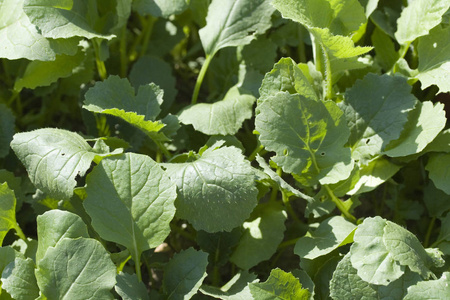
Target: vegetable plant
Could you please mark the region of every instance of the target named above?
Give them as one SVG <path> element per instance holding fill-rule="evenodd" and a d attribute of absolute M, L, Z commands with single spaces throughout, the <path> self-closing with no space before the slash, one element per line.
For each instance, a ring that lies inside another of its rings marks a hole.
<path fill-rule="evenodd" d="M 133 0 L 59 0 L 0 0 L 0 275 L 0 299 L 422 299 L 448 299 L 450 295 L 450 135 L 446 115 L 450 99 L 450 2 L 446 0 Z"/>

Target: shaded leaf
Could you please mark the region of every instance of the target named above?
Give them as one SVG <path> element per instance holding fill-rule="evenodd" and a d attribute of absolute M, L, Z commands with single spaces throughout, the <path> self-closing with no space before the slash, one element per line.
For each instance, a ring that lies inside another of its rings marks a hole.
<path fill-rule="evenodd" d="M 444 272 L 440 279 L 436 280 L 422 281 L 415 284 L 415 285 L 408 288 L 408 292 L 404 300 L 417 300 L 440 299 L 446 299 L 450 293 L 450 272 Z"/>
<path fill-rule="evenodd" d="M 230 281 L 220 288 L 211 286 L 203 285 L 201 286 L 200 291 L 204 294 L 218 299 L 227 300 L 233 300 L 254 299 L 250 291 L 249 283 L 255 283 L 259 281 L 256 275 L 252 273 L 248 273 L 247 271 L 241 271 L 234 276 Z"/>
<path fill-rule="evenodd" d="M 9 230 L 14 228 L 17 226 L 16 221 L 16 200 L 14 192 L 9 188 L 6 182 L 0 185 L 0 245 L 2 245 L 4 239 Z"/>
<path fill-rule="evenodd" d="M 263 299 L 267 300 L 272 299 L 280 299 L 305 300 L 309 300 L 309 292 L 307 289 L 303 289 L 298 279 L 294 277 L 291 273 L 287 273 L 282 270 L 277 268 L 272 270 L 269 277 L 266 282 L 258 283 L 249 283 L 251 293 L 254 299 Z"/>
<path fill-rule="evenodd" d="M 117 283 L 115 287 L 115 291 L 121 296 L 123 300 L 148 300 L 149 298 L 148 294 L 147 289 L 143 283 L 143 282 L 138 280 L 136 274 L 129 274 L 121 272 L 116 276 Z"/>
<path fill-rule="evenodd" d="M 450 175 L 448 167 L 450 163 L 450 153 L 437 153 L 435 154 L 431 154 L 429 158 L 428 162 L 425 168 L 429 173 L 429 177 L 433 182 L 435 186 L 443 191 L 450 196 L 450 184 L 449 186 L 450 179 Z"/>
<path fill-rule="evenodd" d="M 14 299 L 32 300 L 36 299 L 40 295 L 39 290 L 34 272 L 35 268 L 35 265 L 33 260 L 29 258 L 25 259 L 20 257 L 16 257 L 12 262 L 7 265 L 3 271 L 1 278 L 2 285 L 2 289 L 6 290 Z"/>
<path fill-rule="evenodd" d="M 181 13 L 188 8 L 188 2 L 190 1 L 184 0 L 134 0 L 133 3 L 133 9 L 139 13 L 140 15 L 144 15 L 149 14 L 156 17 L 162 17 L 167 18 L 174 14 L 176 15 Z"/>
<path fill-rule="evenodd" d="M 15 128 L 15 118 L 11 110 L 4 104 L 0 102 L 0 158 L 8 155 L 9 151 L 9 145 L 13 138 Z"/>

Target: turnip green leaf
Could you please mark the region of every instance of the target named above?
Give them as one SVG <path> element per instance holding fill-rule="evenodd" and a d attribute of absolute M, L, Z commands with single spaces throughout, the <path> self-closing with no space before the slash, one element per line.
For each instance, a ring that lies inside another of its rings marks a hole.
<path fill-rule="evenodd" d="M 429 173 L 429 177 L 433 182 L 435 186 L 443 191 L 450 196 L 450 184 L 449 186 L 450 179 L 450 175 L 448 165 L 450 162 L 450 153 L 437 153 L 431 155 L 425 168 Z"/>
<path fill-rule="evenodd" d="M 407 296 L 403 300 L 417 300 L 440 299 L 446 299 L 450 293 L 450 272 L 444 272 L 441 277 L 441 278 L 437 280 L 433 280 L 417 282 L 416 284 L 408 288 Z"/>
<path fill-rule="evenodd" d="M 294 277 L 291 273 L 284 272 L 283 270 L 277 268 L 272 270 L 269 277 L 266 282 L 258 283 L 249 283 L 251 293 L 254 299 L 262 299 L 305 300 L 309 300 L 309 292 L 307 289 L 303 289 L 298 279 Z"/>
<path fill-rule="evenodd" d="M 17 226 L 16 221 L 16 200 L 14 192 L 9 188 L 6 182 L 0 185 L 0 246 L 1 246 L 6 235 L 9 231 Z"/>
<path fill-rule="evenodd" d="M 432 85 L 437 85 L 441 92 L 450 92 L 450 85 L 447 79 L 450 74 L 450 27 L 442 28 L 441 26 L 437 26 L 436 28 L 430 31 L 429 35 L 419 38 L 419 43 L 417 49 L 419 58 L 418 73 L 416 77 L 421 81 L 423 89 Z"/>
<path fill-rule="evenodd" d="M 123 300 L 148 300 L 149 298 L 147 290 L 145 286 L 142 281 L 140 283 L 135 273 L 133 275 L 126 273 L 120 272 L 116 277 L 117 283 L 115 287 L 115 291 L 121 296 Z"/>
<path fill-rule="evenodd" d="M 0 274 L 2 273 L 4 269 L 8 264 L 12 262 L 18 257 L 25 259 L 24 255 L 21 253 L 17 251 L 10 246 L 6 246 L 4 247 L 0 247 Z"/>
<path fill-rule="evenodd" d="M 104 160 L 87 176 L 87 197 L 83 204 L 92 221 L 92 225 L 102 238 L 121 244 L 129 250 L 136 262 L 142 252 L 160 245 L 170 232 L 169 224 L 175 214 L 174 201 L 176 197 L 176 187 L 156 162 L 147 156 L 132 153 L 128 153 L 122 156 Z"/>
<path fill-rule="evenodd" d="M 178 197 L 175 203 L 177 210 L 177 216 L 187 220 L 198 230 L 204 230 L 208 232 L 229 231 L 240 225 L 249 217 L 251 212 L 256 205 L 257 190 L 255 186 L 255 179 L 254 172 L 249 162 L 245 160 L 240 150 L 234 147 L 224 147 L 217 149 L 213 146 L 202 153 L 201 157 L 194 162 L 164 164 L 171 179 L 178 185 Z"/>
<path fill-rule="evenodd" d="M 260 204 L 253 212 L 249 220 L 243 223 L 243 227 L 245 231 L 242 236 L 238 245 L 229 260 L 242 269 L 247 270 L 261 262 L 268 259 L 275 253 L 278 246 L 281 242 L 283 240 L 284 232 L 286 228 L 284 224 L 288 216 L 280 204 Z"/>
<path fill-rule="evenodd" d="M 395 49 L 395 45 L 390 36 L 377 27 L 375 27 L 371 37 L 372 43 L 374 47 L 376 55 L 375 60 L 386 72 L 392 68 L 399 58 L 399 55 Z"/>
<path fill-rule="evenodd" d="M 256 129 L 260 134 L 259 139 L 268 151 L 275 151 L 277 155 L 271 159 L 286 171 L 300 176 L 303 184 L 312 185 L 319 181 L 324 184 L 335 183 L 348 177 L 353 169 L 353 163 L 350 157 L 350 149 L 343 147 L 350 133 L 344 121 L 343 114 L 333 101 L 320 102 L 295 94 L 293 95 L 281 92 L 258 104 L 255 125 Z"/>
<path fill-rule="evenodd" d="M 228 282 L 220 288 L 211 286 L 203 285 L 199 290 L 204 294 L 218 299 L 227 300 L 232 300 L 253 299 L 250 290 L 249 283 L 255 283 L 259 282 L 259 279 L 256 279 L 256 275 L 252 273 L 248 273 L 247 271 L 242 271 L 237 274 Z"/>
<path fill-rule="evenodd" d="M 185 124 L 192 124 L 196 130 L 209 135 L 234 135 L 242 126 L 244 120 L 252 118 L 253 104 L 256 100 L 252 95 L 241 94 L 237 88 L 233 88 L 225 95 L 224 99 L 211 104 L 205 103 L 196 104 L 185 109 L 180 113 L 179 118 L 180 121 Z"/>
<path fill-rule="evenodd" d="M 213 0 L 208 9 L 207 21 L 207 25 L 199 31 L 200 38 L 206 55 L 213 56 L 219 50 L 226 47 L 244 45 L 249 44 L 256 36 L 256 34 L 262 34 L 270 27 L 271 23 L 270 18 L 274 10 L 269 0 Z"/>
<path fill-rule="evenodd" d="M 442 16 L 450 7 L 450 2 L 447 0 L 418 0 L 409 2 L 408 6 L 403 10 L 400 17 L 397 21 L 398 27 L 395 36 L 397 40 L 400 44 L 405 44 L 413 41 L 417 38 L 428 34 L 430 30 L 439 24 Z"/>
<path fill-rule="evenodd" d="M 58 129 L 46 128 L 33 131 L 15 134 L 11 147 L 27 169 L 30 180 L 37 187 L 55 199 L 69 199 L 73 194 L 73 190 L 76 185 L 76 176 L 83 176 L 90 166 L 94 159 L 98 160 L 103 157 L 115 154 L 120 153 L 122 149 L 118 149 L 113 153 L 103 153 L 95 151 L 80 135 L 66 130 Z"/>
<path fill-rule="evenodd" d="M 417 99 L 410 93 L 411 87 L 403 77 L 394 77 L 383 75 L 368 74 L 363 79 L 356 82 L 353 87 L 347 90 L 345 94 L 345 101 L 339 104 L 342 110 L 343 110 L 349 127 L 351 132 L 349 140 L 349 144 L 352 148 L 352 157 L 365 165 L 374 156 L 379 155 L 390 142 L 399 138 L 404 127 L 407 122 L 408 111 L 414 108 Z"/>
<path fill-rule="evenodd" d="M 2 285 L 2 289 L 6 290 L 14 299 L 33 300 L 39 296 L 39 290 L 34 272 L 35 268 L 34 261 L 30 258 L 25 259 L 20 257 L 16 257 L 13 262 L 8 264 L 3 271 L 1 278 Z"/>
<path fill-rule="evenodd" d="M 0 157 L 5 157 L 9 152 L 9 145 L 13 137 L 14 133 L 15 118 L 11 110 L 7 106 L 0 102 Z"/>
<path fill-rule="evenodd" d="M 188 249 L 174 255 L 174 256 L 164 268 L 164 273 L 163 286 L 167 299 L 173 300 L 184 299 L 190 299 L 195 294 L 196 294 L 206 276 L 206 269 L 208 262 L 208 254 L 204 252 L 196 250 L 192 248 L 188 248 Z"/>
<path fill-rule="evenodd" d="M 66 211 L 56 210 L 51 210 L 37 217 L 38 243 L 38 247 L 36 255 L 36 262 L 39 264 L 40 259 L 44 257 L 46 252 L 49 247 L 54 247 L 62 238 L 74 238 L 83 237 L 87 238 L 89 237 L 86 225 L 79 216 Z"/>
<path fill-rule="evenodd" d="M 294 249 L 294 253 L 300 256 L 301 258 L 314 259 L 318 257 L 329 253 L 339 247 L 352 242 L 352 236 L 356 227 L 355 225 L 347 221 L 342 216 L 335 216 L 325 220 L 319 224 L 319 227 L 310 233 L 298 240 Z"/>
<path fill-rule="evenodd" d="M 111 259 L 109 254 L 97 240 L 85 238 L 72 239 L 64 238 L 57 243 L 55 247 L 50 247 L 47 251 L 43 259 L 39 262 L 38 268 L 35 272 L 39 288 L 43 295 L 48 299 L 113 299 L 112 295 L 110 291 L 114 286 L 116 282 L 116 269 Z"/>
<path fill-rule="evenodd" d="M 144 15 L 149 14 L 156 17 L 161 17 L 167 18 L 174 14 L 179 14 L 186 10 L 188 6 L 189 1 L 185 0 L 134 0 L 133 3 L 133 9 L 139 13 L 140 15 Z"/>

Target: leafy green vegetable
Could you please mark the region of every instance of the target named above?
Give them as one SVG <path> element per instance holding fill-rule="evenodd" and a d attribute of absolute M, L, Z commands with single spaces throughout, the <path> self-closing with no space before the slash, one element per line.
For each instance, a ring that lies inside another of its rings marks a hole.
<path fill-rule="evenodd" d="M 174 14 L 179 14 L 183 12 L 183 11 L 187 9 L 188 1 L 186 0 L 169 0 L 171 1 L 163 0 L 137 0 L 133 2 L 133 9 L 137 11 L 142 15 L 151 14 L 152 16 L 159 17 L 161 16 L 166 18 Z"/>
<path fill-rule="evenodd" d="M 2 244 L 4 239 L 6 235 L 10 229 L 16 228 L 16 216 L 15 212 L 16 204 L 16 199 L 13 191 L 9 188 L 7 183 L 0 184 L 0 245 Z"/>
<path fill-rule="evenodd" d="M 443 191 L 449 195 L 450 195 L 450 188 L 448 184 L 449 180 L 449 175 L 448 170 L 445 165 L 450 162 L 450 153 L 438 153 L 430 155 L 430 159 L 425 167 L 429 172 L 429 178 L 433 181 L 435 186 Z"/>
<path fill-rule="evenodd" d="M 204 294 L 216 298 L 226 300 L 251 299 L 253 298 L 249 287 L 249 283 L 254 283 L 259 281 L 254 274 L 243 271 L 234 276 L 230 281 L 220 288 L 204 285 L 199 290 Z"/>
<path fill-rule="evenodd" d="M 3 284 L 2 283 L 2 288 L 8 292 L 14 299 L 22 299 L 26 300 L 30 299 L 36 299 L 39 295 L 39 290 L 36 279 L 34 275 L 34 268 L 35 268 L 33 260 L 30 258 L 25 259 L 20 257 L 16 257 L 14 261 L 8 264 L 3 271 L 1 280 Z"/>
<path fill-rule="evenodd" d="M 138 280 L 137 276 L 134 273 L 133 275 L 121 272 L 116 277 L 117 283 L 115 287 L 116 292 L 125 300 L 132 300 L 134 299 L 145 300 L 149 299 L 146 288 L 144 284 Z"/>
<path fill-rule="evenodd" d="M 8 146 L 12 139 L 14 134 L 14 124 L 15 120 L 14 116 L 11 111 L 8 107 L 1 103 L 0 104 L 0 141 L 0 157 L 6 156 L 9 152 L 9 148 Z"/>

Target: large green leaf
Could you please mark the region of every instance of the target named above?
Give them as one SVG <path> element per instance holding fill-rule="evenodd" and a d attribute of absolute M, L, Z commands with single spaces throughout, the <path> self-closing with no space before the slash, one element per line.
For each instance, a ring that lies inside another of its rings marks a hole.
<path fill-rule="evenodd" d="M 211 286 L 203 285 L 199 290 L 204 294 L 218 299 L 227 300 L 234 300 L 253 299 L 249 287 L 249 283 L 256 283 L 260 280 L 255 278 L 258 277 L 254 274 L 243 271 L 238 273 L 228 282 L 223 286 L 219 288 Z"/>
<path fill-rule="evenodd" d="M 416 103 L 416 98 L 410 93 L 411 87 L 403 77 L 393 77 L 386 75 L 377 75 L 370 73 L 361 80 L 358 80 L 345 94 L 345 101 L 339 104 L 344 113 L 351 132 L 349 140 L 349 144 L 352 148 L 352 157 L 366 164 L 372 157 L 380 154 L 390 142 L 399 138 L 404 127 L 407 122 L 408 114 L 409 110 L 413 109 Z"/>
<path fill-rule="evenodd" d="M 310 292 L 306 289 L 303 289 L 302 286 L 296 277 L 294 277 L 291 273 L 287 273 L 282 270 L 277 268 L 272 270 L 269 277 L 266 282 L 258 283 L 249 283 L 251 293 L 254 299 L 265 299 L 270 300 L 274 299 L 287 300 L 308 300 Z"/>
<path fill-rule="evenodd" d="M 160 121 L 154 121 L 160 112 L 160 105 L 162 102 L 163 92 L 156 84 L 151 84 L 140 86 L 137 95 L 127 79 L 123 79 L 114 75 L 109 77 L 104 81 L 97 82 L 85 95 L 84 108 L 92 112 L 108 114 L 118 117 L 135 126 L 143 131 L 152 138 L 158 140 L 167 140 L 164 134 L 159 132 L 165 125 Z"/>
<path fill-rule="evenodd" d="M 97 5 L 88 0 L 67 0 L 61 3 L 56 3 L 46 0 L 24 0 L 24 10 L 32 24 L 36 25 L 42 35 L 48 38 L 58 39 L 59 38 L 82 37 L 90 39 L 95 38 L 108 39 L 112 39 L 115 35 L 104 35 L 98 32 L 94 29 L 98 18 Z"/>
<path fill-rule="evenodd" d="M 64 238 L 57 243 L 55 247 L 49 247 L 43 259 L 39 263 L 38 268 L 35 272 L 38 285 L 42 294 L 50 300 L 55 299 L 113 299 L 112 295 L 109 291 L 115 286 L 116 268 L 111 260 L 110 255 L 97 240 L 84 238 L 72 239 Z"/>
<path fill-rule="evenodd" d="M 8 155 L 9 151 L 9 146 L 14 134 L 15 118 L 11 110 L 4 104 L 0 102 L 0 158 Z"/>
<path fill-rule="evenodd" d="M 176 196 L 176 187 L 156 162 L 146 155 L 128 153 L 120 157 L 104 159 L 87 177 L 86 198 L 83 204 L 92 221 L 92 225 L 102 238 L 121 244 L 129 250 L 135 261 L 139 259 L 140 254 L 144 251 L 156 247 L 161 244 L 170 232 L 169 224 L 175 213 L 174 203 Z"/>
<path fill-rule="evenodd" d="M 301 258 L 314 259 L 320 256 L 328 254 L 339 247 L 352 242 L 352 236 L 356 227 L 355 225 L 347 221 L 342 216 L 333 216 L 321 222 L 318 228 L 298 240 L 294 249 L 294 253 L 300 256 Z"/>
<path fill-rule="evenodd" d="M 79 216 L 66 211 L 56 210 L 51 210 L 37 217 L 38 246 L 36 256 L 36 262 L 39 264 L 40 259 L 44 257 L 46 252 L 49 247 L 54 247 L 62 238 L 76 238 L 83 237 L 87 238 L 89 237 L 86 225 Z"/>
<path fill-rule="evenodd" d="M 0 185 L 0 246 L 1 246 L 6 235 L 9 231 L 17 226 L 16 221 L 16 199 L 13 191 L 9 188 L 6 182 Z"/>
<path fill-rule="evenodd" d="M 247 270 L 261 262 L 270 258 L 276 251 L 284 236 L 284 232 L 286 228 L 284 224 L 288 216 L 280 204 L 260 204 L 253 212 L 249 220 L 243 223 L 243 227 L 245 231 L 241 238 L 239 243 L 229 260 L 242 269 Z"/>
<path fill-rule="evenodd" d="M 180 121 L 185 124 L 191 124 L 196 130 L 208 135 L 234 135 L 242 126 L 244 120 L 252 118 L 253 106 L 255 99 L 252 95 L 241 94 L 237 88 L 231 88 L 225 96 L 224 99 L 211 104 L 205 103 L 196 104 L 183 110 L 179 116 Z"/>
<path fill-rule="evenodd" d="M 342 112 L 333 101 L 324 102 L 312 100 L 299 95 L 280 92 L 258 104 L 255 125 L 256 129 L 260 134 L 259 139 L 267 150 L 276 152 L 276 156 L 271 159 L 283 168 L 285 172 L 299 175 L 305 184 L 311 185 L 320 182 L 324 184 L 335 183 L 348 177 L 353 167 L 350 157 L 350 149 L 343 147 L 350 133 L 344 121 Z"/>
<path fill-rule="evenodd" d="M 84 138 L 76 133 L 61 129 L 44 128 L 33 131 L 15 134 L 11 146 L 17 156 L 22 162 L 26 168 L 30 179 L 33 184 L 53 198 L 60 199 L 69 199 L 73 194 L 73 190 L 76 185 L 76 176 L 83 176 L 90 166 L 94 158 L 97 162 L 102 157 L 120 153 L 122 149 L 118 149 L 112 153 L 104 153 L 98 147 L 91 148 Z"/>
<path fill-rule="evenodd" d="M 171 179 L 178 185 L 178 197 L 176 201 L 177 216 L 187 220 L 198 230 L 204 230 L 208 232 L 229 231 L 240 225 L 249 217 L 251 212 L 256 205 L 258 192 L 255 186 L 255 177 L 254 172 L 249 162 L 245 160 L 240 150 L 234 147 L 224 147 L 217 149 L 214 145 L 203 152 L 201 157 L 194 162 L 164 164 Z"/>
<path fill-rule="evenodd" d="M 385 220 L 378 216 L 373 218 L 367 218 L 357 229 L 354 235 L 354 243 L 351 247 L 351 262 L 353 267 L 357 269 L 357 273 L 363 280 L 372 284 L 383 285 L 387 285 L 391 282 L 401 277 L 404 274 L 406 265 L 414 272 L 418 273 L 424 278 L 428 278 L 431 273 L 428 267 L 430 264 L 430 258 L 423 247 L 415 236 L 411 232 L 396 224 Z"/>
<path fill-rule="evenodd" d="M 376 26 L 372 34 L 371 39 L 376 54 L 375 56 L 375 60 L 386 72 L 392 68 L 399 58 L 399 55 L 395 48 L 395 45 L 390 36 L 377 27 Z"/>
<path fill-rule="evenodd" d="M 24 0 L 0 0 L 0 39 L 2 42 L 2 47 L 0 47 L 0 57 L 11 59 L 16 59 L 25 58 L 31 60 L 38 60 L 47 61 L 54 60 L 57 54 L 67 54 L 71 55 L 75 54 L 77 50 L 78 38 L 72 39 L 48 39 L 41 35 L 37 28 L 32 24 L 23 10 Z"/>
<path fill-rule="evenodd" d="M 208 9 L 207 22 L 206 26 L 199 30 L 200 38 L 206 55 L 213 56 L 219 50 L 226 47 L 243 45 L 247 45 L 255 38 L 257 34 L 263 34 L 271 25 L 271 16 L 274 10 L 269 0 L 213 0 Z"/>
<path fill-rule="evenodd" d="M 447 0 L 417 0 L 413 1 L 410 1 L 407 7 L 402 12 L 400 17 L 397 21 L 397 31 L 395 34 L 397 41 L 401 44 L 406 44 L 413 41 L 417 38 L 428 34 L 431 29 L 441 23 L 442 16 L 450 7 L 450 2 Z"/>
<path fill-rule="evenodd" d="M 435 186 L 445 192 L 446 194 L 450 195 L 450 184 L 449 186 L 450 178 L 450 174 L 448 166 L 450 165 L 450 153 L 436 153 L 431 155 L 425 168 L 429 173 L 429 177 L 433 182 Z"/>
<path fill-rule="evenodd" d="M 441 299 L 447 299 L 450 294 L 450 272 L 444 272 L 440 279 L 436 280 L 424 281 L 418 282 L 414 285 L 408 288 L 407 296 L 403 300 L 418 300 Z"/>
<path fill-rule="evenodd" d="M 174 255 L 174 256 L 164 268 L 163 288 L 166 295 L 166 299 L 172 300 L 185 299 L 190 299 L 195 294 L 196 294 L 206 276 L 207 276 L 206 269 L 208 262 L 208 254 L 204 252 L 196 250 L 192 248 L 188 248 L 188 249 Z"/>
<path fill-rule="evenodd" d="M 179 14 L 186 10 L 188 6 L 189 1 L 185 0 L 134 0 L 133 3 L 133 9 L 139 13 L 140 15 L 144 15 L 149 14 L 156 17 L 161 17 L 167 18 L 171 15 L 175 14 Z"/>
<path fill-rule="evenodd" d="M 148 293 L 146 287 L 142 281 L 139 281 L 136 274 L 131 274 L 120 272 L 116 277 L 117 283 L 115 287 L 115 291 L 121 296 L 123 300 L 148 300 L 149 298 Z"/>
<path fill-rule="evenodd" d="M 34 272 L 35 270 L 35 265 L 34 261 L 30 258 L 25 259 L 21 257 L 16 257 L 13 261 L 6 266 L 1 275 L 2 289 L 6 290 L 14 299 L 32 300 L 36 299 L 39 295 L 39 290 Z"/>
<path fill-rule="evenodd" d="M 429 35 L 419 38 L 418 48 L 417 49 L 419 58 L 418 73 L 416 77 L 421 81 L 423 89 L 432 85 L 438 85 L 440 92 L 450 92 L 450 84 L 447 79 L 450 74 L 450 27 L 443 28 L 438 25 L 435 29 L 431 30 Z"/>

